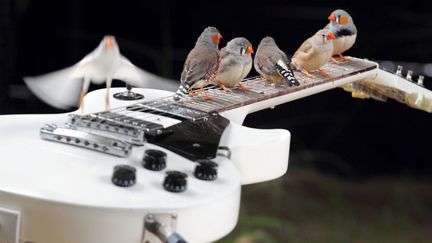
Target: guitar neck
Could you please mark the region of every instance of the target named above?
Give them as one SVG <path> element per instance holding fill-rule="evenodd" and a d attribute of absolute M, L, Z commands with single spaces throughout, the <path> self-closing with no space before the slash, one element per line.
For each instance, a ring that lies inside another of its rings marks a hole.
<path fill-rule="evenodd" d="M 204 100 L 202 96 L 187 97 L 177 102 L 173 101 L 171 97 L 164 98 L 158 101 L 154 101 L 145 105 L 161 107 L 161 105 L 166 106 L 185 107 L 198 111 L 202 111 L 207 113 L 216 112 L 223 112 L 258 103 L 263 103 L 263 101 L 272 101 L 262 107 L 258 105 L 253 107 L 249 112 L 252 112 L 284 103 L 330 89 L 341 85 L 347 83 L 362 79 L 373 74 L 377 68 L 377 64 L 363 59 L 351 58 L 351 61 L 340 65 L 329 63 L 320 69 L 329 74 L 331 78 L 326 77 L 316 74 L 316 78 L 311 78 L 294 69 L 295 76 L 301 85 L 290 87 L 283 85 L 275 85 L 265 80 L 260 76 L 246 79 L 241 83 L 250 89 L 250 91 L 245 91 L 238 88 L 232 89 L 230 93 L 216 87 L 211 87 L 207 89 L 208 94 L 213 100 Z"/>

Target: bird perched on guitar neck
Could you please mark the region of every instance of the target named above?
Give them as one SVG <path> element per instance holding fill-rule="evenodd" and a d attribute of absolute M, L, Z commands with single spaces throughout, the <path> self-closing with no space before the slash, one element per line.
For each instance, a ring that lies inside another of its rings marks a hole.
<path fill-rule="evenodd" d="M 335 37 L 333 41 L 333 46 L 332 61 L 338 64 L 348 61 L 342 54 L 343 53 L 351 48 L 354 44 L 356 40 L 357 34 L 357 29 L 355 25 L 351 16 L 345 11 L 341 9 L 339 9 L 332 12 L 328 18 L 330 22 L 325 28 L 328 29 L 334 33 Z M 337 61 L 333 56 L 338 56 L 341 60 L 341 62 Z"/>
<path fill-rule="evenodd" d="M 230 88 L 234 87 L 238 85 L 240 89 L 249 90 L 247 87 L 239 82 L 246 77 L 249 73 L 252 67 L 252 57 L 251 55 L 254 51 L 252 45 L 246 38 L 242 37 L 237 37 L 228 42 L 226 46 L 220 50 L 220 57 L 221 61 L 220 65 L 220 69 L 213 83 L 217 85 L 226 91 L 230 91 L 229 87 Z"/>
<path fill-rule="evenodd" d="M 267 80 L 273 82 L 277 84 L 281 84 L 285 83 L 289 86 L 297 86 L 301 84 L 296 80 L 293 72 L 289 66 L 289 61 L 287 55 L 276 45 L 275 40 L 271 37 L 264 37 L 261 41 L 257 48 L 256 54 L 254 60 L 254 66 L 256 71 L 260 74 Z"/>
<path fill-rule="evenodd" d="M 35 95 L 46 103 L 54 107 L 61 109 L 66 109 L 78 105 L 83 110 L 83 97 L 87 92 L 91 82 L 98 84 L 106 83 L 107 90 L 105 98 L 106 110 L 109 106 L 109 90 L 111 86 L 112 79 L 116 79 L 121 80 L 131 85 L 140 87 L 165 89 L 173 91 L 177 89 L 175 82 L 155 75 L 145 71 L 135 66 L 126 58 L 120 54 L 119 47 L 113 35 L 106 35 L 96 49 L 83 58 L 80 62 L 70 67 L 39 76 L 33 77 L 24 77 L 25 83 Z"/>
<path fill-rule="evenodd" d="M 192 88 L 195 88 L 199 83 L 202 92 L 205 94 L 205 99 L 211 99 L 203 88 L 203 82 L 204 84 L 211 82 L 215 77 L 219 69 L 220 60 L 219 59 L 219 52 L 218 45 L 222 36 L 218 30 L 214 27 L 207 27 L 200 35 L 193 49 L 189 53 L 184 64 L 183 70 L 181 74 L 181 82 L 180 86 L 173 97 L 175 101 L 179 100 L 190 92 L 191 95 L 196 95 Z"/>
<path fill-rule="evenodd" d="M 332 56 L 333 50 L 333 45 L 332 41 L 335 37 L 331 31 L 327 29 L 322 29 L 306 40 L 302 44 L 294 54 L 291 61 L 291 66 L 296 69 L 299 70 L 307 76 L 311 78 L 316 78 L 315 76 L 309 73 L 310 72 L 316 70 L 320 74 L 326 77 L 331 77 L 330 75 L 319 69 L 321 67 L 329 61 Z"/>

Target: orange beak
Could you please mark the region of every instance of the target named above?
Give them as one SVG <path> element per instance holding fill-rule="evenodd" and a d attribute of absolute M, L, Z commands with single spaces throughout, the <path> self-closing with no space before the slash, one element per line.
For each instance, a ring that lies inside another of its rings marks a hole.
<path fill-rule="evenodd" d="M 246 50 L 246 53 L 250 54 L 254 53 L 254 51 L 251 45 L 249 45 Z"/>
<path fill-rule="evenodd" d="M 332 21 L 332 22 L 336 21 L 336 16 L 333 14 L 331 14 L 328 18 L 328 20 Z"/>
<path fill-rule="evenodd" d="M 327 39 L 330 40 L 331 40 L 335 39 L 335 35 L 331 32 L 327 35 Z"/>
<path fill-rule="evenodd" d="M 111 36 L 107 38 L 105 46 L 107 47 L 105 48 L 112 48 L 113 46 L 113 36 L 112 38 Z"/>
<path fill-rule="evenodd" d="M 212 41 L 217 45 L 219 44 L 220 40 L 221 38 L 222 40 L 222 36 L 219 32 L 218 34 L 214 34 L 212 37 Z"/>

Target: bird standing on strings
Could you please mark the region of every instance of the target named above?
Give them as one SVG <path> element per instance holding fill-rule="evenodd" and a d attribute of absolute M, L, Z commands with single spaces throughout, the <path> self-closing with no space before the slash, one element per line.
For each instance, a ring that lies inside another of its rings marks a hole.
<path fill-rule="evenodd" d="M 261 41 L 257 48 L 256 54 L 254 60 L 254 64 L 255 70 L 267 80 L 273 82 L 277 84 L 281 84 L 285 83 L 289 86 L 296 86 L 300 85 L 300 84 L 295 77 L 293 72 L 289 66 L 289 61 L 287 55 L 281 50 L 279 48 L 272 37 L 264 37 Z"/>
<path fill-rule="evenodd" d="M 78 105 L 83 110 L 83 97 L 88 91 L 90 83 L 101 84 L 105 82 L 107 90 L 106 89 L 105 105 L 107 110 L 109 107 L 109 95 L 111 84 L 113 79 L 121 80 L 131 85 L 140 87 L 151 88 L 156 88 L 174 91 L 176 88 L 176 83 L 145 71 L 135 66 L 126 58 L 120 54 L 119 47 L 114 37 L 109 35 L 104 37 L 96 49 L 83 58 L 80 62 L 70 67 L 50 73 L 34 77 L 24 77 L 25 83 L 36 96 L 51 106 L 61 109 L 66 109 Z"/>
<path fill-rule="evenodd" d="M 202 83 L 207 84 L 211 82 L 216 76 L 219 69 L 219 52 L 218 45 L 222 36 L 218 30 L 214 27 L 207 27 L 200 35 L 193 49 L 189 53 L 184 64 L 183 70 L 181 74 L 181 83 L 173 98 L 177 101 L 189 93 L 194 96 L 196 94 L 191 89 L 200 82 L 201 90 L 205 95 L 205 99 L 211 99 L 203 87 Z"/>
<path fill-rule="evenodd" d="M 354 44 L 356 40 L 357 34 L 357 29 L 355 25 L 351 16 L 344 10 L 339 9 L 332 12 L 328 18 L 330 22 L 325 28 L 328 29 L 334 33 L 335 37 L 333 41 L 333 46 L 332 61 L 338 64 L 348 61 L 342 54 L 343 53 L 351 48 Z M 333 56 L 338 56 L 342 62 L 337 61 Z"/>
<path fill-rule="evenodd" d="M 250 90 L 239 82 L 246 77 L 249 73 L 252 67 L 252 57 L 251 55 L 254 51 L 252 45 L 246 38 L 242 37 L 237 37 L 228 42 L 226 46 L 220 50 L 220 57 L 221 61 L 220 65 L 220 69 L 213 83 L 217 85 L 226 91 L 230 91 L 229 87 L 230 88 L 236 87 L 238 84 L 238 87 L 245 90 Z"/>
<path fill-rule="evenodd" d="M 320 69 L 320 68 L 329 61 L 332 56 L 333 50 L 333 45 L 332 41 L 335 37 L 331 31 L 327 29 L 322 29 L 306 40 L 302 44 L 295 53 L 292 58 L 291 62 L 291 66 L 296 69 L 299 70 L 307 76 L 311 78 L 317 78 L 308 72 L 316 71 L 320 74 L 326 77 L 331 78 L 331 76 Z"/>

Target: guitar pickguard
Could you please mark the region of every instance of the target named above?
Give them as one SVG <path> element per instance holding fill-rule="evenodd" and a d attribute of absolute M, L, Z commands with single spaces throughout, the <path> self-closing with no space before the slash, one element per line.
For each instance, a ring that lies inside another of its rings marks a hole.
<path fill-rule="evenodd" d="M 169 132 L 165 134 L 152 136 L 147 134 L 146 137 L 147 141 L 151 143 L 165 148 L 193 161 L 200 159 L 211 159 L 215 157 L 219 146 L 219 142 L 223 132 L 230 121 L 216 113 L 211 113 L 208 119 L 194 121 L 190 120 L 185 120 L 182 122 L 168 128 Z"/>

